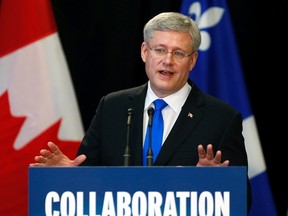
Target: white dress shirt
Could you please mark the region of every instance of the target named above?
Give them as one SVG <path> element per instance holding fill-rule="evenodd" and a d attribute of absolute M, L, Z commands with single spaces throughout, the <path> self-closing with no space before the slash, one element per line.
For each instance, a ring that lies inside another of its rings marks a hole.
<path fill-rule="evenodd" d="M 187 82 L 180 90 L 164 98 L 160 98 L 163 99 L 168 105 L 162 111 L 162 113 L 164 121 L 164 129 L 162 143 L 163 144 L 171 130 L 178 117 L 185 102 L 191 90 L 191 87 Z M 152 106 L 154 109 L 154 106 L 153 101 L 159 98 L 154 94 L 154 93 L 151 88 L 150 83 L 150 81 L 148 81 L 148 86 L 147 93 L 145 101 L 143 119 L 143 145 L 146 135 L 146 131 L 149 117 L 147 112 L 148 108 Z"/>

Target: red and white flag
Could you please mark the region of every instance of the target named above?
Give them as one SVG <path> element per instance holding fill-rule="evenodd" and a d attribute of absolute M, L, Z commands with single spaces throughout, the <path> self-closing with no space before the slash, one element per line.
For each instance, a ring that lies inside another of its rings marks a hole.
<path fill-rule="evenodd" d="M 84 133 L 76 98 L 68 68 L 61 45 L 52 11 L 50 0 L 0 0 L 0 165 L 0 177 L 1 181 L 0 188 L 0 215 L 19 216 L 28 215 L 28 171 L 29 163 L 34 162 L 34 157 L 43 148 L 47 148 L 47 142 L 52 141 L 58 144 L 64 153 L 73 159 Z"/>

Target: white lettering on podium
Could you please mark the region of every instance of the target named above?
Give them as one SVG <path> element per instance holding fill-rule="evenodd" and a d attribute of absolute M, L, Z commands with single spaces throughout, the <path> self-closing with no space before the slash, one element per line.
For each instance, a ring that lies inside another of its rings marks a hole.
<path fill-rule="evenodd" d="M 115 211 L 115 207 L 113 199 L 113 195 L 112 192 L 105 192 L 103 205 L 102 216 L 116 216 Z"/>
<path fill-rule="evenodd" d="M 215 199 L 211 193 L 212 192 L 210 192 L 206 191 L 201 193 L 198 199 L 199 205 L 198 203 L 199 209 L 198 215 L 201 216 L 225 216 L 229 216 L 230 214 L 230 193 L 228 192 L 224 192 L 224 198 L 221 193 L 222 192 L 215 192 Z"/>
<path fill-rule="evenodd" d="M 59 202 L 60 201 L 60 197 L 57 192 L 52 191 L 50 192 L 46 195 L 45 204 L 45 214 L 48 216 L 58 216 L 60 215 L 59 211 L 51 211 L 53 210 L 53 206 L 51 205 L 55 202 Z"/>
<path fill-rule="evenodd" d="M 190 194 L 190 192 L 186 192 L 186 191 L 184 192 L 176 192 L 176 197 L 179 198 L 179 216 L 186 216 L 187 214 L 186 215 L 187 199 L 189 198 Z M 191 196 L 191 201 L 193 197 L 193 196 Z M 193 191 L 191 194 L 192 195 Z"/>
<path fill-rule="evenodd" d="M 162 216 L 161 215 L 161 209 L 162 201 L 162 197 L 161 193 L 157 192 L 148 192 L 148 215 Z"/>
<path fill-rule="evenodd" d="M 141 191 L 136 191 L 138 192 L 135 192 L 132 198 L 132 215 L 139 216 L 146 216 L 147 214 L 147 200 L 146 195 L 145 193 Z"/>
<path fill-rule="evenodd" d="M 129 205 L 130 205 L 131 201 L 131 197 L 129 193 L 127 192 L 117 192 L 117 216 L 126 216 L 131 215 L 131 209 Z"/>
<path fill-rule="evenodd" d="M 177 215 L 177 210 L 175 198 L 174 192 L 167 192 L 166 194 L 166 198 L 164 208 L 163 216 L 176 215 Z"/>
<path fill-rule="evenodd" d="M 60 206 L 61 212 L 61 216 L 70 216 L 75 215 L 76 203 L 75 198 L 72 192 L 66 191 L 68 192 L 64 192 L 62 196 L 61 195 Z"/>
<path fill-rule="evenodd" d="M 215 216 L 219 216 L 224 215 L 222 216 L 230 215 L 230 193 L 228 192 L 224 192 L 222 197 L 222 195 L 221 192 L 215 192 Z"/>
<path fill-rule="evenodd" d="M 98 197 L 99 201 L 103 200 L 103 204 L 97 207 L 97 195 L 95 191 L 89 191 L 88 201 L 84 196 L 84 192 L 80 191 L 74 193 L 70 191 L 66 191 L 59 195 L 56 191 L 51 191 L 46 195 L 45 204 L 45 212 L 46 216 L 118 216 L 147 216 L 145 215 L 154 216 L 184 216 L 188 215 L 195 216 L 226 216 L 230 215 L 230 192 L 225 192 L 217 191 L 213 193 L 206 191 L 199 193 L 195 191 L 169 191 L 163 194 L 157 191 L 149 191 L 147 194 L 142 191 L 136 191 L 135 193 L 131 193 L 124 191 L 119 191 L 115 193 L 111 191 L 106 191 L 103 196 Z M 84 213 L 87 211 L 87 205 L 89 212 Z"/>

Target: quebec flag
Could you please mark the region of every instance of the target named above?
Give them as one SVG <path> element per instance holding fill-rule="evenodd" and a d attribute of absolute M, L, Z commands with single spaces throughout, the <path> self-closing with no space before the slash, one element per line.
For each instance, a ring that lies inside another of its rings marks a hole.
<path fill-rule="evenodd" d="M 196 21 L 201 32 L 202 41 L 199 52 L 197 63 L 190 75 L 190 78 L 195 81 L 202 90 L 227 102 L 233 106 L 241 112 L 243 116 L 243 133 L 245 140 L 245 144 L 248 156 L 248 174 L 251 182 L 252 192 L 252 206 L 249 216 L 276 216 L 277 214 L 269 184 L 265 162 L 258 134 L 255 120 L 249 102 L 248 94 L 246 88 L 244 78 L 237 46 L 233 31 L 227 4 L 225 0 L 202 0 L 198 1 L 192 0 L 182 0 L 181 13 L 189 16 Z"/>

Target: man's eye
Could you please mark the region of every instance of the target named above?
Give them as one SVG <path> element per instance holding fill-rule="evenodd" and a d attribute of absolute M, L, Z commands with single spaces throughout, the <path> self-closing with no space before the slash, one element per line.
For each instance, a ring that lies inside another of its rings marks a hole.
<path fill-rule="evenodd" d="M 185 54 L 183 52 L 179 51 L 175 51 L 172 53 L 176 56 L 181 58 L 185 56 Z"/>
<path fill-rule="evenodd" d="M 162 48 L 155 48 L 155 52 L 159 53 L 160 54 L 165 54 L 166 52 L 166 50 Z"/>

